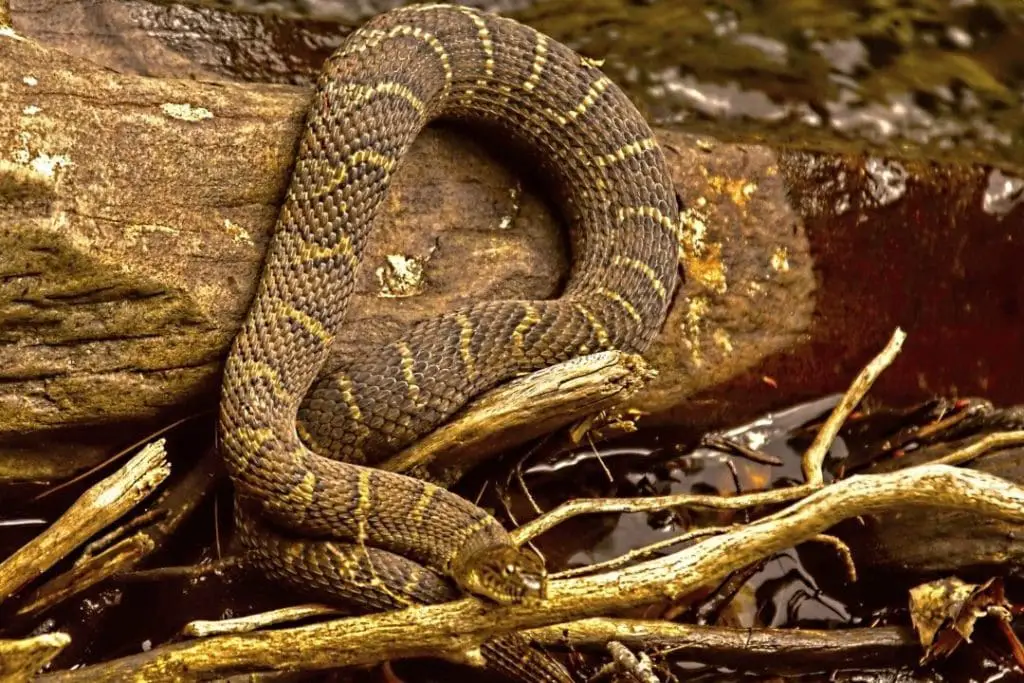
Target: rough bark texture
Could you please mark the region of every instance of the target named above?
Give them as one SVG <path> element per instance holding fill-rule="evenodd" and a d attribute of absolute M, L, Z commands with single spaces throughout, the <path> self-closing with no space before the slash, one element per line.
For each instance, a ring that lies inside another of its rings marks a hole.
<path fill-rule="evenodd" d="M 74 445 L 82 428 L 139 423 L 214 405 L 221 360 L 253 293 L 264 248 L 287 178 L 309 91 L 297 88 L 163 80 L 118 75 L 26 40 L 3 36 L 0 40 L 0 157 L 0 221 L 0 434 L 7 439 L 0 461 L 3 477 L 60 475 L 63 457 L 53 444 Z M 686 287 L 677 296 L 667 325 L 648 358 L 661 375 L 635 403 L 646 410 L 659 411 L 793 343 L 810 322 L 814 276 L 798 217 L 789 207 L 774 152 L 757 146 L 724 145 L 661 131 L 679 192 L 692 211 Z M 389 337 L 409 322 L 477 298 L 556 296 L 568 263 L 561 232 L 536 186 L 512 196 L 520 172 L 486 151 L 501 148 L 442 125 L 422 135 L 400 172 L 368 250 L 349 318 L 336 350 L 351 354 L 362 340 Z M 391 272 L 395 255 L 414 260 L 412 296 L 396 296 Z M 32 473 L 25 470 L 26 455 L 36 464 Z M 709 365 L 709 354 L 726 361 Z"/>

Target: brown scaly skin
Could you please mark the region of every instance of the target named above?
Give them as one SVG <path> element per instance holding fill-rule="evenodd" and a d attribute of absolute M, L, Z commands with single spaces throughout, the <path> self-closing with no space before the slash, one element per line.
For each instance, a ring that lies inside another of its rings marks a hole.
<path fill-rule="evenodd" d="M 324 66 L 302 136 L 291 182 L 268 252 L 258 290 L 225 366 L 219 436 L 238 497 L 242 539 L 255 560 L 278 578 L 372 608 L 451 598 L 451 592 L 416 588 L 421 576 L 450 577 L 463 589 L 503 603 L 543 598 L 544 568 L 532 552 L 516 549 L 500 523 L 475 505 L 429 483 L 356 465 L 414 441 L 461 408 L 471 397 L 515 376 L 584 354 L 613 348 L 642 353 L 661 325 L 678 279 L 679 215 L 670 178 L 652 132 L 625 96 L 593 65 L 569 49 L 514 21 L 455 6 L 422 4 L 378 16 L 352 35 Z M 396 167 L 417 133 L 438 116 L 492 124 L 538 155 L 571 228 L 574 264 L 565 292 L 559 300 L 486 302 L 417 324 L 402 340 L 360 353 L 357 364 L 312 386 L 344 316 L 367 235 Z M 521 640 L 504 638 L 489 643 L 495 668 L 525 647 Z M 531 665 L 530 681 L 569 680 Z M 304 434 L 321 455 L 305 448 L 295 429 L 300 408 Z"/>

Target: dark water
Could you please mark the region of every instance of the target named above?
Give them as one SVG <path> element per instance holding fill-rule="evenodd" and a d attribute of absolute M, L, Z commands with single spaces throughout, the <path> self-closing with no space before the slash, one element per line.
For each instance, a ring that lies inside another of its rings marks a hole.
<path fill-rule="evenodd" d="M 604 70 L 625 89 L 657 125 L 704 131 L 723 139 L 757 140 L 808 149 L 865 150 L 892 156 L 993 164 L 1011 172 L 997 193 L 1020 197 L 1024 170 L 1024 8 L 1017 0 L 782 0 L 762 3 L 755 0 L 479 0 L 457 3 L 497 10 L 538 28 L 592 58 L 604 60 Z M 313 71 L 341 37 L 335 22 L 354 27 L 375 13 L 404 3 L 393 0 L 323 0 L 289 1 L 238 0 L 218 3 L 263 12 L 261 19 L 240 15 L 214 21 L 197 9 L 173 8 L 174 21 L 197 25 L 214 24 L 214 32 L 241 47 L 220 67 L 243 79 L 288 78 Z M 297 23 L 277 19 L 281 13 L 329 21 Z M 158 11 L 148 17 L 157 26 L 166 22 Z M 262 41 L 250 41 L 254 25 L 259 25 Z"/>

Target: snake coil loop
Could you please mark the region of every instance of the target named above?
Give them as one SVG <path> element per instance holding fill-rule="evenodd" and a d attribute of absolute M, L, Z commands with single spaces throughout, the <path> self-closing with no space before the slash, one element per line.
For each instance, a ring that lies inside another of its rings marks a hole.
<path fill-rule="evenodd" d="M 323 68 L 303 131 L 291 180 L 267 254 L 258 289 L 225 365 L 219 429 L 220 443 L 237 492 L 239 532 L 253 560 L 273 576 L 326 597 L 380 610 L 453 598 L 452 578 L 461 588 L 503 603 L 543 599 L 546 579 L 542 562 L 531 552 L 516 548 L 500 523 L 474 504 L 431 484 L 359 464 L 406 445 L 452 415 L 473 396 L 512 377 L 602 349 L 642 352 L 661 326 L 678 279 L 679 211 L 662 153 L 643 117 L 592 61 L 518 22 L 458 6 L 417 4 L 380 15 L 350 35 Z M 400 341 L 364 350 L 334 374 L 317 378 L 345 316 L 366 239 L 395 172 L 414 138 L 430 121 L 440 117 L 470 120 L 499 128 L 535 153 L 572 230 L 573 268 L 563 296 L 551 301 L 487 301 L 416 324 Z M 533 651 L 517 636 L 494 639 L 484 650 L 492 667 L 537 681 L 568 681 L 563 669 Z M 296 418 L 318 451 L 311 451 L 297 435 Z"/>

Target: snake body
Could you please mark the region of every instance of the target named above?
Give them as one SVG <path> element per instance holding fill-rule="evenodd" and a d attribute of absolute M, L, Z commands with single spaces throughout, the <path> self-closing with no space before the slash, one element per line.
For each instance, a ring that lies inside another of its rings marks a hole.
<path fill-rule="evenodd" d="M 271 575 L 330 597 L 378 610 L 451 598 L 455 587 L 507 604 L 543 597 L 544 568 L 534 554 L 515 548 L 502 524 L 470 502 L 430 483 L 360 465 L 417 439 L 459 410 L 471 397 L 516 375 L 607 348 L 643 352 L 661 325 L 678 278 L 679 219 L 677 202 L 663 156 L 642 116 L 596 65 L 539 32 L 508 19 L 452 5 L 416 5 L 381 14 L 350 35 L 323 67 L 301 137 L 291 180 L 268 250 L 257 292 L 225 363 L 219 427 L 221 448 L 236 490 L 240 534 L 249 554 Z M 571 229 L 573 265 L 563 296 L 557 300 L 484 302 L 421 322 L 392 344 L 367 349 L 340 372 L 317 379 L 344 316 L 366 239 L 397 166 L 420 129 L 439 116 L 494 126 L 535 154 Z M 511 637 L 493 640 L 482 651 L 495 668 L 522 672 L 523 643 Z M 565 681 L 565 674 L 533 662 L 533 680 Z M 305 446 L 295 427 L 300 411 L 306 439 L 318 452 Z"/>

